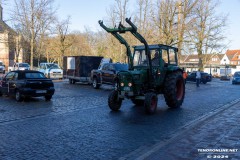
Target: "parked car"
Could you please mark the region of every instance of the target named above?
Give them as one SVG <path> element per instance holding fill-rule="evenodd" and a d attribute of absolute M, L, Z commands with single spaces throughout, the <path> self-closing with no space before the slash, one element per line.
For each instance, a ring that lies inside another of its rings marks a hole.
<path fill-rule="evenodd" d="M 232 78 L 232 84 L 240 84 L 240 71 L 236 71 L 238 72 L 235 72 Z"/>
<path fill-rule="evenodd" d="M 128 64 L 120 63 L 102 63 L 97 70 L 92 70 L 91 72 L 91 76 L 92 84 L 95 89 L 98 89 L 101 85 L 102 84 L 106 84 L 115 85 L 116 81 L 115 79 L 118 72 L 121 71 L 127 71 L 128 69 Z"/>
<path fill-rule="evenodd" d="M 209 74 L 205 72 L 201 72 L 201 82 L 200 80 L 201 83 L 206 84 L 207 82 L 211 82 L 212 80 L 212 76 Z M 189 73 L 187 77 L 186 81 L 189 81 L 196 82 L 196 71 Z"/>
<path fill-rule="evenodd" d="M 52 63 L 40 63 L 40 67 L 39 71 L 43 73 L 47 78 L 58 79 L 63 79 L 63 71 L 59 66 L 58 64 Z"/>
<path fill-rule="evenodd" d="M 55 91 L 54 86 L 54 85 L 51 79 L 46 78 L 44 74 L 38 71 L 25 70 L 23 71 L 18 70 L 16 71 L 12 71 L 6 74 L 0 81 L 0 96 L 4 95 L 2 94 L 13 96 L 15 97 L 16 101 L 21 102 L 24 98 L 29 97 L 37 97 L 44 96 L 46 101 L 50 100 Z"/>
<path fill-rule="evenodd" d="M 30 65 L 27 63 L 15 63 L 12 67 L 8 67 L 8 71 L 21 70 L 30 70 Z"/>
<path fill-rule="evenodd" d="M 0 61 L 0 73 L 6 74 L 5 73 L 5 64 L 4 66 L 3 62 Z"/>

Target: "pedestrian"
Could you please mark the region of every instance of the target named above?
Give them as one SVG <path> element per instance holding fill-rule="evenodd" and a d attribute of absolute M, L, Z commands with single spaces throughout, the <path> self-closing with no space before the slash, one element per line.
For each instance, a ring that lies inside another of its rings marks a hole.
<path fill-rule="evenodd" d="M 201 73 L 199 68 L 198 71 L 196 73 L 196 85 L 198 88 L 200 83 L 201 77 Z"/>
<path fill-rule="evenodd" d="M 188 75 L 184 68 L 182 69 L 183 71 L 183 78 L 186 85 L 186 80 Z"/>

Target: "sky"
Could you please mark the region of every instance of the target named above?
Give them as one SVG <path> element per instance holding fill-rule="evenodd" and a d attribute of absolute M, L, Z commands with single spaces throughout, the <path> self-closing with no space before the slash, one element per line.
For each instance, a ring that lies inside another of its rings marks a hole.
<path fill-rule="evenodd" d="M 114 0 L 55 0 L 55 4 L 58 9 L 57 13 L 60 19 L 65 19 L 69 16 L 71 17 L 70 20 L 71 24 L 70 25 L 70 31 L 79 31 L 84 32 L 86 27 L 94 31 L 97 31 L 101 29 L 98 23 L 98 20 L 102 20 L 106 19 L 107 15 L 106 11 L 114 2 Z M 226 38 L 227 36 L 226 43 L 230 41 L 229 49 L 240 49 L 240 8 L 239 10 L 240 4 L 240 0 L 220 0 L 221 3 L 216 8 L 216 12 L 221 13 L 228 14 L 228 22 L 227 20 L 228 26 L 226 32 Z M 3 7 L 3 19 L 8 17 L 10 7 L 13 0 L 5 0 Z M 135 0 L 130 0 L 131 5 L 132 7 Z"/>

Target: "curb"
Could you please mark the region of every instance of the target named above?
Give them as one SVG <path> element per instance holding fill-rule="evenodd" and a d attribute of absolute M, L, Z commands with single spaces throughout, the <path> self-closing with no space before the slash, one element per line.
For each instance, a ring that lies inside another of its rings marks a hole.
<path fill-rule="evenodd" d="M 232 107 L 236 104 L 240 102 L 240 98 L 237 99 L 229 103 L 219 107 L 219 108 L 209 112 L 209 114 L 201 116 L 195 120 L 192 121 L 176 130 L 175 133 L 169 136 L 170 137 L 169 139 L 167 138 L 160 142 L 152 146 L 141 146 L 141 147 L 126 155 L 120 158 L 119 159 L 119 160 L 132 159 L 142 160 L 148 158 L 148 157 L 156 152 L 166 145 L 178 139 L 178 137 L 186 133 L 199 124 L 204 121 L 211 118 L 224 111 Z M 143 153 L 145 154 L 140 154 L 138 153 Z"/>

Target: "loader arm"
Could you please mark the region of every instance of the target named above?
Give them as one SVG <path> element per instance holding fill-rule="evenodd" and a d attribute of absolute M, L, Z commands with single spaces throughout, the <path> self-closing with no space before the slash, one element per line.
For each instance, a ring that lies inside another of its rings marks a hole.
<path fill-rule="evenodd" d="M 100 26 L 104 29 L 109 33 L 111 33 L 114 37 L 118 39 L 120 43 L 125 45 L 126 46 L 128 59 L 131 62 L 130 65 L 131 70 L 133 67 L 133 57 L 131 53 L 130 47 L 129 45 L 124 38 L 120 35 L 117 33 L 122 33 L 129 32 L 135 36 L 140 42 L 144 44 L 145 48 L 145 53 L 147 57 L 149 66 L 148 77 L 149 84 L 149 88 L 153 88 L 153 78 L 151 58 L 150 51 L 148 44 L 141 34 L 137 32 L 137 27 L 132 23 L 130 18 L 125 18 L 126 22 L 132 27 L 127 27 L 123 26 L 120 22 L 118 28 L 110 28 L 106 27 L 103 23 L 103 21 L 99 21 Z"/>

